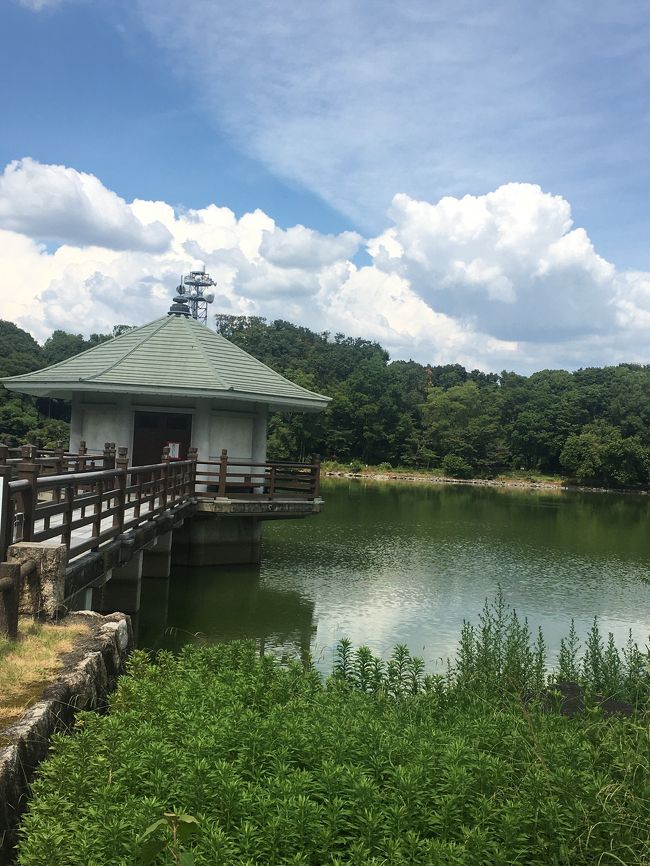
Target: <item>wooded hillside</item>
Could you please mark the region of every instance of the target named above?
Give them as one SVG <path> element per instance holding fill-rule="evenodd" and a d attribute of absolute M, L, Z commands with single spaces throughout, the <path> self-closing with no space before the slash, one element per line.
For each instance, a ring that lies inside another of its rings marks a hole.
<path fill-rule="evenodd" d="M 332 398 L 329 408 L 321 415 L 275 414 L 270 423 L 269 458 L 298 460 L 316 452 L 331 460 L 428 468 L 441 467 L 454 476 L 491 475 L 505 468 L 567 474 L 583 482 L 623 486 L 649 483 L 650 475 L 650 366 L 631 364 L 574 371 L 544 370 L 529 376 L 468 371 L 460 365 L 431 366 L 409 361 L 390 361 L 388 354 L 378 343 L 341 334 L 318 333 L 285 321 L 220 315 L 215 318 L 217 331 L 293 381 Z M 39 441 L 45 448 L 67 443 L 67 407 L 56 400 L 36 400 L 4 391 L 0 391 L 0 442 Z M 0 322 L 0 375 L 13 375 L 60 361 L 111 337 L 95 334 L 88 339 L 56 330 L 42 347 L 27 333 L 10 322 Z M 114 334 L 121 333 L 125 326 L 115 327 Z"/>

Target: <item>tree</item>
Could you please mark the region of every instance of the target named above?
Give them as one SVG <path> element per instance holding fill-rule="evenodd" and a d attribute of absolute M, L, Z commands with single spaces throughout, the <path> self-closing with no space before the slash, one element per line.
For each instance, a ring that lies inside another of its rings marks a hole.
<path fill-rule="evenodd" d="M 618 429 L 601 419 L 584 427 L 580 434 L 568 436 L 560 457 L 563 468 L 574 476 L 581 483 L 588 482 L 618 486 L 627 486 L 647 483 L 650 476 L 650 450 L 635 436 L 623 437 Z"/>

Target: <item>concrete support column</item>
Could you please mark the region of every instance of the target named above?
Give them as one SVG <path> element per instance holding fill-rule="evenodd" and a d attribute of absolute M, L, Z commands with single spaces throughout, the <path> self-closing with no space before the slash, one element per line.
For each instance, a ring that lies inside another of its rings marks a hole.
<path fill-rule="evenodd" d="M 125 565 L 113 568 L 111 577 L 102 589 L 99 601 L 100 613 L 117 611 L 129 614 L 136 613 L 140 607 L 143 558 L 143 551 L 139 549 Z"/>
<path fill-rule="evenodd" d="M 142 551 L 143 555 L 142 572 L 142 578 L 169 578 L 171 567 L 171 556 L 173 535 L 173 531 L 171 530 L 166 533 L 157 537 L 155 543 L 150 547 Z"/>
<path fill-rule="evenodd" d="M 264 407 L 257 410 L 254 418 L 252 438 L 252 461 L 263 463 L 266 461 L 267 435 L 268 409 Z"/>
<path fill-rule="evenodd" d="M 172 560 L 175 564 L 193 566 L 204 566 L 230 564 L 259 564 L 261 553 L 262 522 L 254 518 L 222 517 L 196 515 L 192 520 L 186 521 L 182 528 L 175 531 Z"/>

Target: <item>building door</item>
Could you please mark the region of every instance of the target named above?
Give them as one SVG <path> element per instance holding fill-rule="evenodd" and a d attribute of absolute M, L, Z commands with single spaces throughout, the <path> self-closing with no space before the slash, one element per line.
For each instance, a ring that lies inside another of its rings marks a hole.
<path fill-rule="evenodd" d="M 144 465 L 160 463 L 162 459 L 163 447 L 169 443 L 171 447 L 171 453 L 181 460 L 187 459 L 188 452 L 191 442 L 192 415 L 183 413 L 171 413 L 148 411 L 135 411 L 134 423 L 133 452 L 132 465 Z"/>

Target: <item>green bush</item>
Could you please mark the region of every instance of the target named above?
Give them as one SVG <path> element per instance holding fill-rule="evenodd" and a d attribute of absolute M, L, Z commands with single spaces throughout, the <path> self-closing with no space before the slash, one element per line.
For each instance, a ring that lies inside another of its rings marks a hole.
<path fill-rule="evenodd" d="M 441 466 L 445 474 L 453 478 L 465 479 L 471 477 L 473 470 L 469 463 L 463 458 L 459 456 L 451 454 L 447 454 L 442 460 Z"/>
<path fill-rule="evenodd" d="M 357 474 L 363 471 L 364 468 L 366 468 L 364 463 L 358 460 L 352 460 L 349 465 L 350 472 Z"/>
<path fill-rule="evenodd" d="M 311 667 L 257 656 L 252 643 L 186 647 L 177 655 L 135 653 L 105 716 L 82 714 L 75 737 L 59 736 L 33 788 L 34 796 L 22 827 L 18 861 L 21 866 L 108 866 L 141 862 L 211 864 L 309 864 L 387 866 L 461 866 L 639 864 L 650 862 L 650 735 L 646 716 L 604 718 L 597 707 L 572 720 L 522 698 L 522 692 L 544 685 L 544 645 L 499 597 L 485 607 L 477 626 L 465 625 L 458 653 L 445 676 L 426 676 L 421 662 L 400 645 L 386 662 L 344 640 L 339 644 L 332 676 L 326 681 Z M 574 632 L 565 643 L 560 667 L 586 681 L 601 670 L 608 651 L 595 626 L 582 655 Z M 609 683 L 619 690 L 632 677 L 636 696 L 647 697 L 648 655 L 627 649 L 617 671 L 610 658 Z"/>

